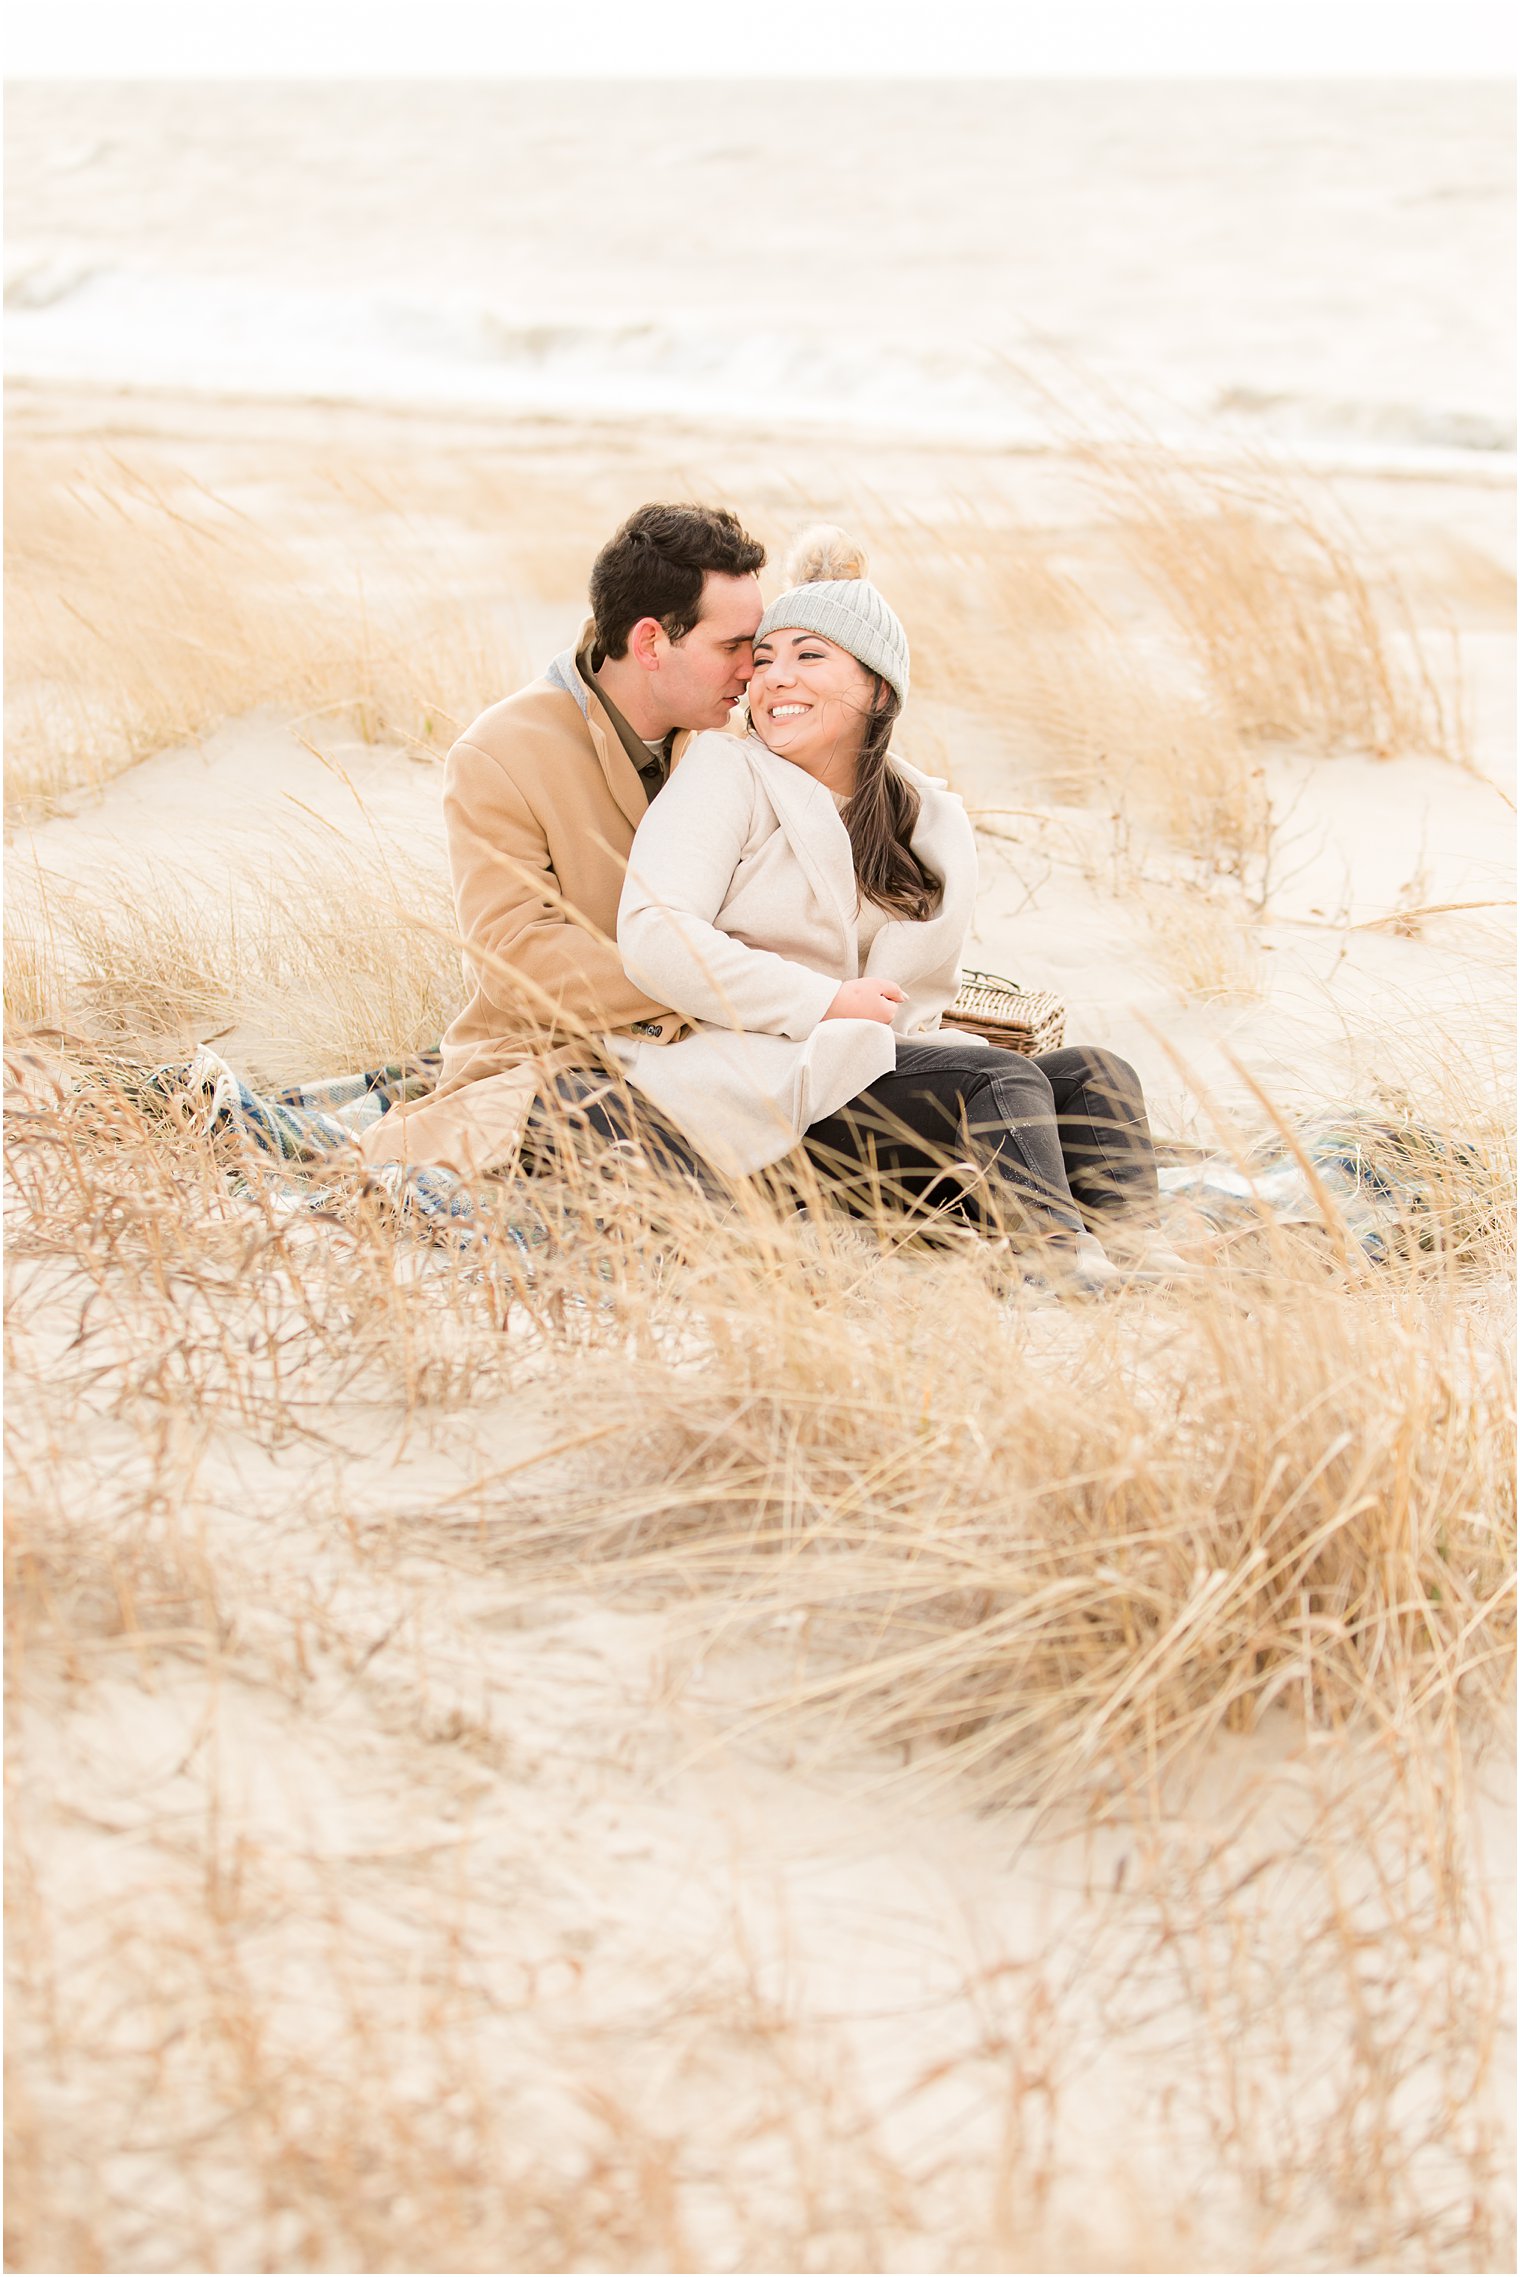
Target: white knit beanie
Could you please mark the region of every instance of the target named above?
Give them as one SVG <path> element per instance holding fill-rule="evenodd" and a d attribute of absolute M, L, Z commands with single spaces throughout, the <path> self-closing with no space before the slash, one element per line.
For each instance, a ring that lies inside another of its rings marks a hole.
<path fill-rule="evenodd" d="M 765 612 L 755 637 L 757 643 L 783 628 L 813 631 L 838 645 L 884 679 L 904 701 L 909 689 L 909 647 L 901 623 L 881 594 L 866 578 L 867 558 L 863 550 L 837 527 L 821 523 L 804 532 L 794 546 L 786 568 L 788 588 Z"/>

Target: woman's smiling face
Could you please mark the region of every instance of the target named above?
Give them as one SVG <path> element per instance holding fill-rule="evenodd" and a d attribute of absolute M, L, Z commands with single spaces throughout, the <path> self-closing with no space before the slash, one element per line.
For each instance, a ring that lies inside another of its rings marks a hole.
<path fill-rule="evenodd" d="M 752 726 L 769 749 L 821 778 L 831 772 L 852 771 L 869 723 L 873 694 L 872 676 L 845 649 L 819 635 L 786 627 L 755 643 L 753 673 L 747 689 Z"/>

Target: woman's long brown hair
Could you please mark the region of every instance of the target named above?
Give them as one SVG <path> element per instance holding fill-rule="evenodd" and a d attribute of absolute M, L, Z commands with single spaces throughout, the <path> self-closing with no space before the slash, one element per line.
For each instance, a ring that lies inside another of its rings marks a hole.
<path fill-rule="evenodd" d="M 916 856 L 909 842 L 920 812 L 920 797 L 892 763 L 889 752 L 892 732 L 901 708 L 896 692 L 873 672 L 871 715 L 856 768 L 855 787 L 842 815 L 850 839 L 859 894 L 880 906 L 893 918 L 922 921 L 938 913 L 943 897 L 943 883 Z"/>

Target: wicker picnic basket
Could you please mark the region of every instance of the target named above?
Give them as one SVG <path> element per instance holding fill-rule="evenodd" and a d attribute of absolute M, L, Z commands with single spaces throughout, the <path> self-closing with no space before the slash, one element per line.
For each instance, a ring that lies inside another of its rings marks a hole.
<path fill-rule="evenodd" d="M 1025 990 L 999 976 L 976 970 L 964 970 L 956 1000 L 942 1018 L 942 1025 L 980 1033 L 989 1043 L 1032 1056 L 1059 1048 L 1064 1037 L 1065 1005 L 1052 990 Z"/>

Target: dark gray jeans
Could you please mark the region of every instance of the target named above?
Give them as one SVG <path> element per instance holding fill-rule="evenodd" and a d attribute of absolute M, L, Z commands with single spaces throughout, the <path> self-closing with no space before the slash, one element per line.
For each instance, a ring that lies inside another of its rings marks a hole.
<path fill-rule="evenodd" d="M 647 1101 L 617 1080 L 590 1069 L 568 1069 L 554 1078 L 552 1098 L 535 1099 L 523 1134 L 523 1165 L 530 1173 L 569 1169 L 574 1161 L 601 1170 L 614 1170 L 619 1159 L 642 1159 L 670 1178 L 716 1193 L 720 1186 L 715 1174 L 678 1130 Z"/>
<path fill-rule="evenodd" d="M 1138 1222 L 1154 1222 L 1159 1212 L 1155 1160 L 1140 1080 L 1126 1061 L 1100 1048 L 1078 1047 L 1030 1057 L 976 1044 L 925 1045 L 899 1040 L 895 1069 L 804 1135 L 806 1153 L 833 1198 L 857 1212 L 885 1205 L 919 1216 L 950 1210 L 986 1228 L 1019 1224 L 1068 1246 L 1084 1226 L 1121 1213 Z M 718 1192 L 720 1184 L 685 1139 L 651 1107 L 589 1071 L 571 1071 L 556 1079 L 557 1114 L 535 1105 L 524 1141 L 528 1168 L 551 1169 L 565 1146 L 609 1167 L 620 1152 L 635 1148 L 666 1175 Z"/>
<path fill-rule="evenodd" d="M 915 1214 L 947 1208 L 987 1228 L 1003 1222 L 1070 1246 L 1084 1226 L 1096 1227 L 1120 1214 L 1138 1223 L 1155 1223 L 1159 1205 L 1155 1157 L 1140 1080 L 1126 1060 L 1096 1047 L 1074 1047 L 1032 1057 L 977 1044 L 917 1044 L 905 1039 L 898 1044 L 896 1067 L 835 1114 L 810 1127 L 804 1138 L 808 1155 L 848 1207 L 868 1209 L 879 1195 Z"/>

